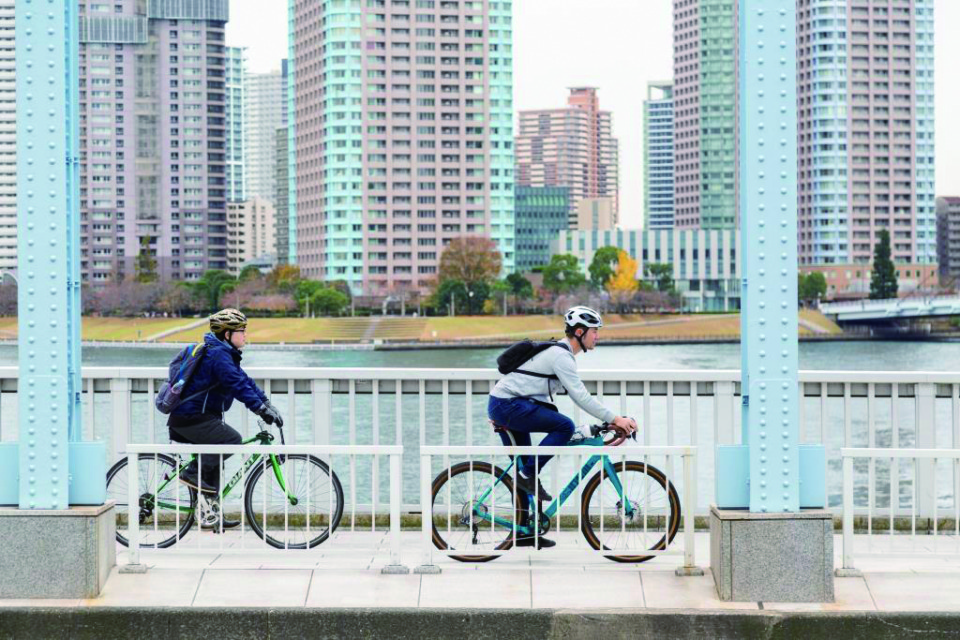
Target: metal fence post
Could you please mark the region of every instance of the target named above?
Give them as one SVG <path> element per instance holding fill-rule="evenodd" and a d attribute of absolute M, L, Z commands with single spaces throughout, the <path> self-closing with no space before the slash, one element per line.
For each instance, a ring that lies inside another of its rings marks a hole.
<path fill-rule="evenodd" d="M 401 531 L 401 506 L 402 500 L 401 491 L 402 476 L 401 472 L 402 453 L 389 455 L 390 487 L 390 564 L 383 568 L 382 573 L 387 574 L 408 574 L 410 569 L 401 563 L 401 543 L 400 539 Z"/>
<path fill-rule="evenodd" d="M 696 461 L 697 449 L 693 448 L 689 454 L 683 456 L 683 474 L 684 480 L 683 503 L 687 505 L 683 518 L 684 565 L 674 571 L 677 576 L 704 576 L 704 570 L 696 566 L 695 539 L 695 514 L 697 498 L 696 473 Z"/>
<path fill-rule="evenodd" d="M 110 380 L 110 387 L 112 410 L 112 449 L 108 461 L 116 458 L 125 453 L 130 436 L 131 396 L 131 379 L 124 377 L 116 377 Z"/>
<path fill-rule="evenodd" d="M 127 453 L 128 485 L 127 529 L 128 547 L 128 565 L 119 568 L 119 573 L 145 573 L 148 568 L 140 563 L 139 520 L 139 484 L 138 453 Z"/>
<path fill-rule="evenodd" d="M 916 388 L 916 431 L 917 435 L 916 448 L 923 449 L 936 449 L 936 415 L 935 411 L 936 393 L 936 385 L 932 383 L 917 383 Z M 931 518 L 934 526 L 936 517 L 936 504 L 935 485 L 936 461 L 930 457 L 916 460 L 918 475 L 917 497 L 918 501 L 918 517 L 923 518 Z"/>
<path fill-rule="evenodd" d="M 421 574 L 439 574 L 442 570 L 432 562 L 432 523 L 433 519 L 431 495 L 431 455 L 421 455 L 420 477 L 421 499 L 421 564 L 414 569 L 414 573 Z"/>
<path fill-rule="evenodd" d="M 735 391 L 735 383 L 731 381 L 717 381 L 715 385 L 715 420 L 717 425 L 716 444 L 731 445 L 735 444 L 735 428 L 733 416 Z"/>
<path fill-rule="evenodd" d="M 854 511 L 853 488 L 853 458 L 841 450 L 843 474 L 842 496 L 843 500 L 843 537 L 842 568 L 835 570 L 836 577 L 858 577 L 862 575 L 854 566 L 853 558 L 854 550 Z"/>

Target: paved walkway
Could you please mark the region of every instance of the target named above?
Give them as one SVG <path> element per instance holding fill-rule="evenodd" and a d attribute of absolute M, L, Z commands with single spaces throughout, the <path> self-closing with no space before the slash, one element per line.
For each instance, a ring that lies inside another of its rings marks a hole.
<path fill-rule="evenodd" d="M 761 603 L 729 603 L 718 600 L 709 568 L 709 533 L 696 533 L 697 563 L 706 570 L 703 577 L 677 577 L 673 570 L 682 562 L 679 556 L 662 556 L 641 565 L 623 565 L 604 560 L 588 549 L 579 534 L 565 532 L 553 535 L 559 546 L 538 552 L 517 551 L 486 564 L 463 564 L 438 555 L 433 558 L 443 571 L 438 575 L 384 575 L 379 570 L 390 562 L 387 532 L 338 532 L 331 540 L 312 551 L 273 551 L 248 532 L 245 538 L 234 532 L 221 536 L 191 533 L 178 549 L 143 552 L 142 561 L 150 567 L 146 574 L 119 573 L 115 568 L 100 598 L 89 600 L 0 600 L 0 606 L 118 607 L 248 607 L 369 608 L 475 608 L 647 610 L 651 609 L 825 611 L 960 611 L 960 547 L 955 541 L 925 537 L 878 538 L 856 562 L 864 577 L 835 579 L 836 602 L 831 604 Z M 412 569 L 420 564 L 419 532 L 402 532 L 403 563 Z M 840 567 L 841 536 L 835 536 L 836 566 Z M 118 564 L 127 564 L 127 550 L 118 546 Z M 935 543 L 940 556 L 930 554 Z"/>

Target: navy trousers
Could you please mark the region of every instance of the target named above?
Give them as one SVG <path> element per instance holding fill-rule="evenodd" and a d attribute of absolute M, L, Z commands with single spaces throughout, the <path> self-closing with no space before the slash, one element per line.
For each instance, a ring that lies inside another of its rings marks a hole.
<path fill-rule="evenodd" d="M 527 398 L 516 398 L 504 399 L 490 395 L 488 403 L 488 414 L 491 420 L 513 432 L 518 446 L 528 446 L 532 445 L 530 433 L 544 433 L 548 434 L 538 443 L 543 446 L 564 446 L 575 432 L 575 426 L 571 419 L 559 412 Z M 534 468 L 538 472 L 553 456 L 536 456 L 535 463 L 532 456 L 521 456 L 521 467 L 527 475 L 532 477 Z M 504 445 L 511 445 L 509 434 L 499 433 Z"/>

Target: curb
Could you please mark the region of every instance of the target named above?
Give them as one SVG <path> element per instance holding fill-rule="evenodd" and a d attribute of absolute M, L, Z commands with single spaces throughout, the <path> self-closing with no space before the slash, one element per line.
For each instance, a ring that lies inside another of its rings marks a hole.
<path fill-rule="evenodd" d="M 843 612 L 799 613 L 769 611 L 631 610 L 616 612 L 612 610 L 387 609 L 149 608 L 4 608 L 0 614 L 0 639 L 60 638 L 74 640 L 151 639 L 215 637 L 219 639 L 290 638 L 422 639 L 521 640 L 559 640 L 639 638 L 678 639 L 703 638 L 845 640 L 897 638 L 915 634 L 929 634 L 941 638 L 960 638 L 960 613 Z"/>

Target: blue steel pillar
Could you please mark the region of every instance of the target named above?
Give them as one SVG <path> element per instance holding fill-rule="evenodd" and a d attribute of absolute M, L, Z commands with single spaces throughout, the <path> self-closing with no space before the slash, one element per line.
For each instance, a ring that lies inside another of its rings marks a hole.
<path fill-rule="evenodd" d="M 740 197 L 743 279 L 741 294 L 743 441 L 749 448 L 749 510 L 756 512 L 794 512 L 799 510 L 799 451 L 797 247 L 797 126 L 796 85 L 796 0 L 740 0 L 739 21 L 739 71 Z"/>
<path fill-rule="evenodd" d="M 825 457 L 822 445 L 800 445 L 798 366 L 797 215 L 796 0 L 738 0 L 738 141 L 740 226 L 742 239 L 741 336 L 742 366 L 742 445 L 717 446 L 716 464 L 717 506 L 723 509 L 748 508 L 752 512 L 798 512 L 801 507 L 824 507 L 825 498 Z"/>
<path fill-rule="evenodd" d="M 81 440 L 80 403 L 80 313 L 78 140 L 78 16 L 76 0 L 16 0 L 17 171 L 18 245 L 19 437 L 19 508 L 24 509 L 62 509 L 68 506 L 71 443 Z"/>

